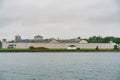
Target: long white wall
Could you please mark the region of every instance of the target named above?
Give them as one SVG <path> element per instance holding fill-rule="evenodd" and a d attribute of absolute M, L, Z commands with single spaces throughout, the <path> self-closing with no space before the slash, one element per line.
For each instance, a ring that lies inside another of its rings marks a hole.
<path fill-rule="evenodd" d="M 70 45 L 75 45 L 76 47 L 83 48 L 96 48 L 97 46 L 101 49 L 112 49 L 114 47 L 113 44 L 114 43 L 2 43 L 3 46 L 1 47 L 6 48 L 11 44 L 14 45 L 16 45 L 16 48 L 29 48 L 30 46 L 39 47 L 53 48 L 66 48 Z"/>

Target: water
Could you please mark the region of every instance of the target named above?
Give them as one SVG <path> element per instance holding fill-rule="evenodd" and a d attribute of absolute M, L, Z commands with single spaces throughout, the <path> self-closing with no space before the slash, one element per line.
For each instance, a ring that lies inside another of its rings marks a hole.
<path fill-rule="evenodd" d="M 0 80 L 120 80 L 120 54 L 118 53 L 97 53 L 93 52 L 95 53 L 74 53 L 70 52 L 72 53 L 29 53 L 31 54 L 25 53 L 0 53 Z"/>

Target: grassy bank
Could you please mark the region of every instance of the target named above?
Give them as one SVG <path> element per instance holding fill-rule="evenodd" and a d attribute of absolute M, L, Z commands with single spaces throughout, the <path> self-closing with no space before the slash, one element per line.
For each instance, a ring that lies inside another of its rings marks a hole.
<path fill-rule="evenodd" d="M 117 52 L 115 51 L 119 52 L 120 50 L 119 48 L 119 50 L 107 49 L 98 49 L 100 50 L 92 49 L 85 49 L 71 50 L 66 49 L 62 48 L 64 49 L 46 49 L 48 50 L 40 49 L 0 49 L 0 52 L 109 52 L 107 51 L 113 52 Z"/>

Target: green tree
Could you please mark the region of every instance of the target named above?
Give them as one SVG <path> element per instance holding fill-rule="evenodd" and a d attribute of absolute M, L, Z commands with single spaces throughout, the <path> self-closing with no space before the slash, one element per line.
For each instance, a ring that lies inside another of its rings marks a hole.
<path fill-rule="evenodd" d="M 35 47 L 34 46 L 30 46 L 29 49 L 35 49 Z"/>
<path fill-rule="evenodd" d="M 94 37 L 89 37 L 88 40 L 89 43 L 102 43 L 103 39 L 101 36 L 92 36 Z"/>
<path fill-rule="evenodd" d="M 96 50 L 99 50 L 99 48 L 100 47 L 96 46 Z"/>
<path fill-rule="evenodd" d="M 114 41 L 115 38 L 111 36 L 108 37 L 106 37 L 103 39 L 103 43 L 109 43 L 111 41 L 115 42 Z"/>
<path fill-rule="evenodd" d="M 114 38 L 113 42 L 114 42 L 118 44 L 120 44 L 120 38 L 116 37 L 118 38 Z"/>
<path fill-rule="evenodd" d="M 77 37 L 77 39 L 81 39 L 81 37 Z"/>
<path fill-rule="evenodd" d="M 2 47 L 2 42 L 0 40 L 0 50 Z"/>
<path fill-rule="evenodd" d="M 119 50 L 119 49 L 117 45 L 114 45 L 114 50 Z"/>
<path fill-rule="evenodd" d="M 80 50 L 79 46 L 77 49 L 78 50 Z"/>

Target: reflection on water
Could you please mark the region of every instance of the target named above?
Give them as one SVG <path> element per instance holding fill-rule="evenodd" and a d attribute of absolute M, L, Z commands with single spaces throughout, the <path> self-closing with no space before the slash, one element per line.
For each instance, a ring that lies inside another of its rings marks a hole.
<path fill-rule="evenodd" d="M 120 80 L 120 54 L 118 53 L 96 53 L 69 53 L 71 54 L 65 53 L 29 53 L 31 54 L 25 53 L 14 53 L 10 54 L 4 53 L 0 53 L 0 80 Z"/>

